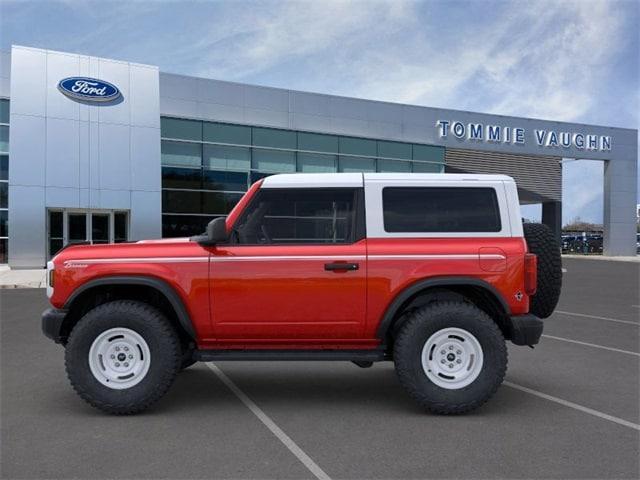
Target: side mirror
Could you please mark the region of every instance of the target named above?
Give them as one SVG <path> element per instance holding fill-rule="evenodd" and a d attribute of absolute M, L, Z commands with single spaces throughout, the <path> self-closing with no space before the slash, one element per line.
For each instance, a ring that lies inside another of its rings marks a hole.
<path fill-rule="evenodd" d="M 208 223 L 206 232 L 207 236 L 207 241 L 212 245 L 226 241 L 228 238 L 226 227 L 226 217 L 218 217 Z"/>
<path fill-rule="evenodd" d="M 191 237 L 191 240 L 206 246 L 212 246 L 225 241 L 229 238 L 226 229 L 226 217 L 218 217 L 208 223 L 205 234 Z"/>

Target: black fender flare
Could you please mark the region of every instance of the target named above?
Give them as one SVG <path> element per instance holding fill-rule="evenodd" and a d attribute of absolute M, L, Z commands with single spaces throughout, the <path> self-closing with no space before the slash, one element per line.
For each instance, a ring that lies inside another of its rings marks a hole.
<path fill-rule="evenodd" d="M 399 292 L 387 308 L 382 318 L 377 330 L 377 338 L 384 341 L 392 325 L 393 320 L 400 309 L 411 297 L 423 290 L 428 288 L 454 286 L 469 286 L 478 287 L 484 289 L 496 299 L 502 307 L 506 315 L 510 315 L 510 309 L 506 301 L 497 289 L 489 283 L 483 280 L 473 277 L 456 276 L 452 277 L 439 277 L 420 280 L 410 285 Z"/>
<path fill-rule="evenodd" d="M 165 281 L 155 277 L 132 275 L 130 276 L 115 276 L 103 277 L 88 281 L 76 289 L 70 296 L 65 303 L 64 308 L 68 310 L 79 296 L 83 293 L 92 288 L 109 285 L 138 285 L 151 287 L 160 292 L 169 302 L 176 313 L 177 318 L 180 325 L 191 338 L 195 339 L 196 335 L 188 312 L 179 294 Z"/>

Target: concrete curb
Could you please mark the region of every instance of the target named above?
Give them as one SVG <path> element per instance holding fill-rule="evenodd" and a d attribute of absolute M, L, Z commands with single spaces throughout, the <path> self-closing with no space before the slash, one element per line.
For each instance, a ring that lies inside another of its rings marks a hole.
<path fill-rule="evenodd" d="M 640 256 L 619 256 L 611 257 L 613 256 L 591 255 L 583 255 L 567 254 L 563 254 L 561 258 L 580 259 L 603 261 L 630 262 L 631 263 L 640 263 Z"/>
<path fill-rule="evenodd" d="M 22 270 L 2 269 L 0 272 L 0 289 L 33 288 L 46 288 L 46 270 L 42 269 L 30 270 Z"/>

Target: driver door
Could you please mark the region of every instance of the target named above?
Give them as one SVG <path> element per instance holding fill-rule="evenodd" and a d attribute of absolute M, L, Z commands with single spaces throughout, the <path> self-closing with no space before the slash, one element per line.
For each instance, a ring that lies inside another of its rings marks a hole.
<path fill-rule="evenodd" d="M 252 200 L 234 226 L 229 244 L 211 248 L 210 277 L 211 314 L 216 340 L 232 344 L 235 340 L 244 345 L 248 342 L 263 343 L 291 348 L 331 340 L 337 345 L 358 338 L 363 332 L 366 309 L 366 241 L 364 233 L 363 188 L 296 188 L 276 189 L 262 188 Z"/>

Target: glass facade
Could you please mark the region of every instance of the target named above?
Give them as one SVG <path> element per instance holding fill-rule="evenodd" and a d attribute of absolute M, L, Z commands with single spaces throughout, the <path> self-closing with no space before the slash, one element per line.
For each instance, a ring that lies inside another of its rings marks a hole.
<path fill-rule="evenodd" d="M 0 99 L 0 264 L 8 263 L 8 235 L 9 231 L 8 218 L 8 192 L 9 156 L 9 100 L 5 99 Z"/>
<path fill-rule="evenodd" d="M 162 185 L 162 237 L 188 236 L 202 233 L 210 219 L 227 214 L 251 184 L 259 179 L 275 173 L 308 172 L 403 172 L 444 173 L 444 147 L 387 141 L 268 128 L 161 117 Z"/>

